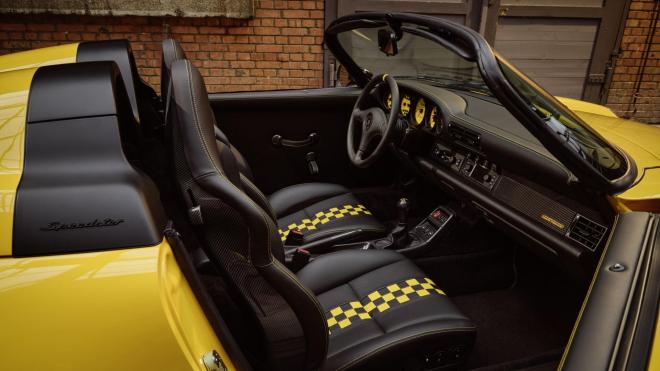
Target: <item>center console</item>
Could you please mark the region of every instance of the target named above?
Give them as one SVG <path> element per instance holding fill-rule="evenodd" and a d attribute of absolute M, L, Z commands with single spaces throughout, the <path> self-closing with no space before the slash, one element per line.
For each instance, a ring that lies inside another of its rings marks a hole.
<path fill-rule="evenodd" d="M 455 216 L 454 212 L 448 208 L 440 206 L 434 210 L 408 232 L 407 244 L 397 246 L 397 251 L 406 254 L 412 254 L 422 252 L 428 248 L 432 247 L 431 243 L 438 238 L 441 233 L 447 231 Z"/>
<path fill-rule="evenodd" d="M 406 231 L 401 235 L 390 235 L 380 239 L 354 244 L 352 248 L 371 249 L 391 249 L 407 255 L 415 255 L 427 250 L 433 246 L 433 242 L 448 230 L 455 216 L 454 212 L 448 208 L 441 206 L 435 209 L 413 227 Z"/>
<path fill-rule="evenodd" d="M 440 207 L 431 213 L 422 221 L 409 232 L 409 233 L 412 238 L 410 246 L 412 246 L 423 243 L 428 242 L 434 238 L 441 229 L 445 227 L 454 216 L 451 212 Z"/>

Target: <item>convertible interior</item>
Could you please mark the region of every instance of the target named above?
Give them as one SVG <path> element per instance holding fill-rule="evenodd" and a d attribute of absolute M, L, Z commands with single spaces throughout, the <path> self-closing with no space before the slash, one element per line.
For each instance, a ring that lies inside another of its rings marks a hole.
<path fill-rule="evenodd" d="M 432 87 L 418 82 L 375 79 L 363 89 L 349 88 L 234 94 L 207 94 L 201 77 L 174 41 L 165 41 L 162 73 L 172 86 L 163 85 L 167 125 L 171 126 L 178 187 L 198 240 L 185 246 L 194 246 L 195 265 L 222 315 L 251 363 L 259 368 L 360 368 L 423 369 L 464 367 L 472 369 L 555 369 L 569 337 L 601 245 L 613 216 L 594 200 L 567 184 L 568 172 L 491 97 L 474 92 Z M 297 317 L 308 354 L 301 360 L 285 351 L 294 339 L 281 338 Z M 262 308 L 268 304 L 274 308 L 245 315 L 245 301 Z M 534 220 L 533 215 L 548 209 L 546 217 Z M 381 137 L 379 144 L 370 143 L 371 137 Z M 251 245 L 260 241 L 269 247 Z"/>
<path fill-rule="evenodd" d="M 274 370 L 403 369 L 553 370 L 558 367 L 603 248 L 615 222 L 615 214 L 605 197 L 589 192 L 496 98 L 477 86 L 427 84 L 423 79 L 377 75 L 361 87 L 263 92 L 208 94 L 202 77 L 175 40 L 164 40 L 160 98 L 139 79 L 127 41 L 89 43 L 117 65 L 120 78 L 114 88 L 116 104 L 133 127 L 121 126 L 124 153 L 131 165 L 150 176 L 158 188 L 169 219 L 168 236 L 177 257 L 221 339 L 241 367 Z M 91 77 L 101 64 L 91 61 L 78 61 Z"/>

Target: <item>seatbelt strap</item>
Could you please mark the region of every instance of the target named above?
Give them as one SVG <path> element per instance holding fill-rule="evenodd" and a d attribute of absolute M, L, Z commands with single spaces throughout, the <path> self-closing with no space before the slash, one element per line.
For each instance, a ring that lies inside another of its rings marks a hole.
<path fill-rule="evenodd" d="M 167 92 L 167 98 L 166 102 L 162 102 L 164 103 L 164 115 L 163 126 L 165 126 L 168 124 L 169 116 L 170 105 L 172 89 L 172 83 L 171 78 L 168 83 Z"/>

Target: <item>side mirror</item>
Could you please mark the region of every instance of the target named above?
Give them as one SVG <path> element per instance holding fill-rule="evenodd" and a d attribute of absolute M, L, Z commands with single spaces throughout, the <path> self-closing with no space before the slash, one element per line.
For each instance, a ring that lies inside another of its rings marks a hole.
<path fill-rule="evenodd" d="M 380 29 L 378 32 L 378 44 L 379 48 L 382 52 L 388 56 L 393 56 L 398 54 L 397 36 L 394 31 L 387 29 Z"/>

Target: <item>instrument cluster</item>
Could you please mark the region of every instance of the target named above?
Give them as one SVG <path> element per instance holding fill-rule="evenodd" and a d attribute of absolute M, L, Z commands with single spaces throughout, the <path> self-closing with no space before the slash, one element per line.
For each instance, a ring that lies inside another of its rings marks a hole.
<path fill-rule="evenodd" d="M 408 122 L 410 126 L 422 129 L 426 129 L 438 133 L 442 131 L 446 125 L 441 109 L 430 100 L 418 94 L 409 92 L 401 89 L 400 94 L 401 99 L 399 115 Z M 387 109 L 392 109 L 392 98 L 391 93 L 387 92 L 384 97 L 383 104 Z"/>

